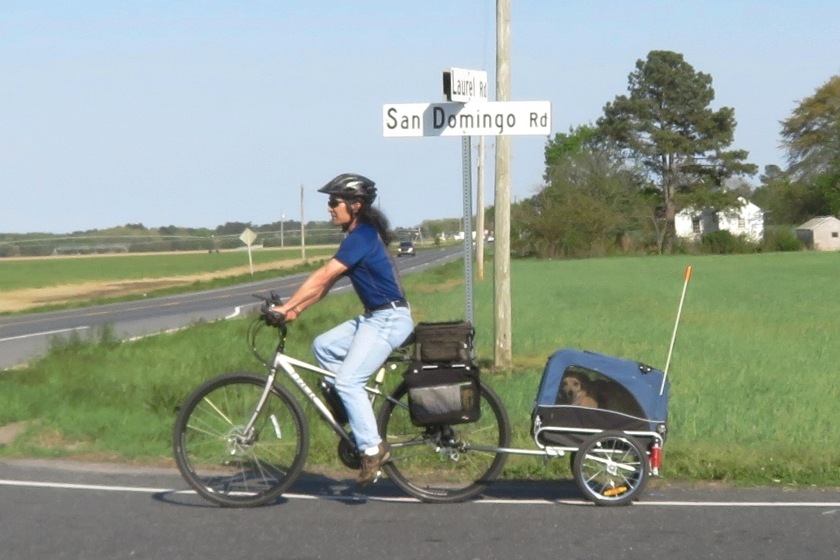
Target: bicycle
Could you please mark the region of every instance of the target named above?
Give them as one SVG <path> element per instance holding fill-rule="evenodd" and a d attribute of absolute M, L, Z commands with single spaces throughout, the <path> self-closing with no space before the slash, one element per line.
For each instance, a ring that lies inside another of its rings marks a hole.
<path fill-rule="evenodd" d="M 178 467 L 185 480 L 202 497 L 221 506 L 248 507 L 265 505 L 275 501 L 292 486 L 303 471 L 309 448 L 309 421 L 289 389 L 278 383 L 278 375 L 283 375 L 314 406 L 318 417 L 329 426 L 339 438 L 338 454 L 343 464 L 352 469 L 359 469 L 360 458 L 339 402 L 324 402 L 302 376 L 299 371 L 316 376 L 322 389 L 336 375 L 315 365 L 288 355 L 285 350 L 288 326 L 283 317 L 271 311 L 271 306 L 282 302 L 273 292 L 269 297 L 255 296 L 263 301 L 258 317 L 251 323 L 246 336 L 251 351 L 267 370 L 267 374 L 247 373 L 228 373 L 206 381 L 187 397 L 177 415 L 173 429 L 173 450 Z M 411 337 L 385 361 L 366 388 L 373 404 L 380 403 L 376 419 L 381 436 L 391 447 L 391 460 L 383 466 L 384 473 L 404 492 L 424 502 L 447 503 L 463 501 L 480 493 L 501 473 L 510 441 L 510 425 L 505 408 L 496 393 L 482 381 L 480 385 L 480 417 L 475 423 L 414 427 L 409 414 L 406 383 L 402 381 L 389 395 L 382 392 L 387 374 L 412 361 Z M 266 360 L 257 349 L 257 335 L 264 328 L 276 328 L 278 340 L 272 356 Z"/>

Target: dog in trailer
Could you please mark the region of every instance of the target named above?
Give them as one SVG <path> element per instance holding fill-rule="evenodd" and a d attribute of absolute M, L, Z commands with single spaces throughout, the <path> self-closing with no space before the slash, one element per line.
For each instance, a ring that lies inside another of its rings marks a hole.
<path fill-rule="evenodd" d="M 592 384 L 588 377 L 582 373 L 573 371 L 569 371 L 564 375 L 561 385 L 561 395 L 560 404 L 592 408 L 599 408 L 597 400 L 592 396 Z"/>

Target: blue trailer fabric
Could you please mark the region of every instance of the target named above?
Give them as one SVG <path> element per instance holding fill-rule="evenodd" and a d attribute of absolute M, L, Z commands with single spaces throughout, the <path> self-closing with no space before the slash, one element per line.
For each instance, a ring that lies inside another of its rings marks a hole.
<path fill-rule="evenodd" d="M 599 374 L 623 387 L 638 404 L 645 419 L 655 422 L 666 422 L 667 416 L 670 383 L 666 380 L 662 396 L 660 392 L 664 376 L 663 372 L 635 361 L 597 353 L 572 349 L 560 349 L 550 356 L 547 362 L 536 400 L 534 411 L 541 407 L 557 405 L 562 379 L 568 368 L 576 366 Z"/>

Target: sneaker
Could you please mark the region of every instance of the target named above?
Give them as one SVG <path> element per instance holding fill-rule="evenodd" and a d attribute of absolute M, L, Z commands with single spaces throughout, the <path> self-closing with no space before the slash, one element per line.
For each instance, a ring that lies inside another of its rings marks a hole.
<path fill-rule="evenodd" d="M 379 445 L 379 451 L 377 455 L 370 456 L 362 454 L 361 459 L 361 467 L 357 482 L 359 486 L 364 486 L 377 481 L 381 474 L 381 466 L 387 462 L 390 458 L 390 446 L 384 442 Z"/>

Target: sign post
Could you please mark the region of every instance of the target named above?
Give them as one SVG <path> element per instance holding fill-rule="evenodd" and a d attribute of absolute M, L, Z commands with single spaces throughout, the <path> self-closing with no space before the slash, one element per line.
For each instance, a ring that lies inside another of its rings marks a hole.
<path fill-rule="evenodd" d="M 463 197 L 463 220 L 464 238 L 463 242 L 465 293 L 465 319 L 474 325 L 473 268 L 473 257 L 472 242 L 473 238 L 472 217 L 472 186 L 471 139 L 468 135 L 462 138 L 462 161 Z"/>
<path fill-rule="evenodd" d="M 248 251 L 250 273 L 253 277 L 253 266 L 251 249 L 252 243 L 256 240 L 257 236 L 255 232 L 249 228 L 246 228 L 239 237 L 241 241 L 246 244 Z"/>
<path fill-rule="evenodd" d="M 463 200 L 463 225 L 464 237 L 463 242 L 465 289 L 465 319 L 475 325 L 474 318 L 473 276 L 473 258 L 472 241 L 473 237 L 472 218 L 472 163 L 471 136 L 463 135 L 462 140 L 462 178 Z M 487 102 L 487 71 L 452 68 L 443 72 L 443 91 L 447 101 L 465 104 L 474 101 Z"/>

